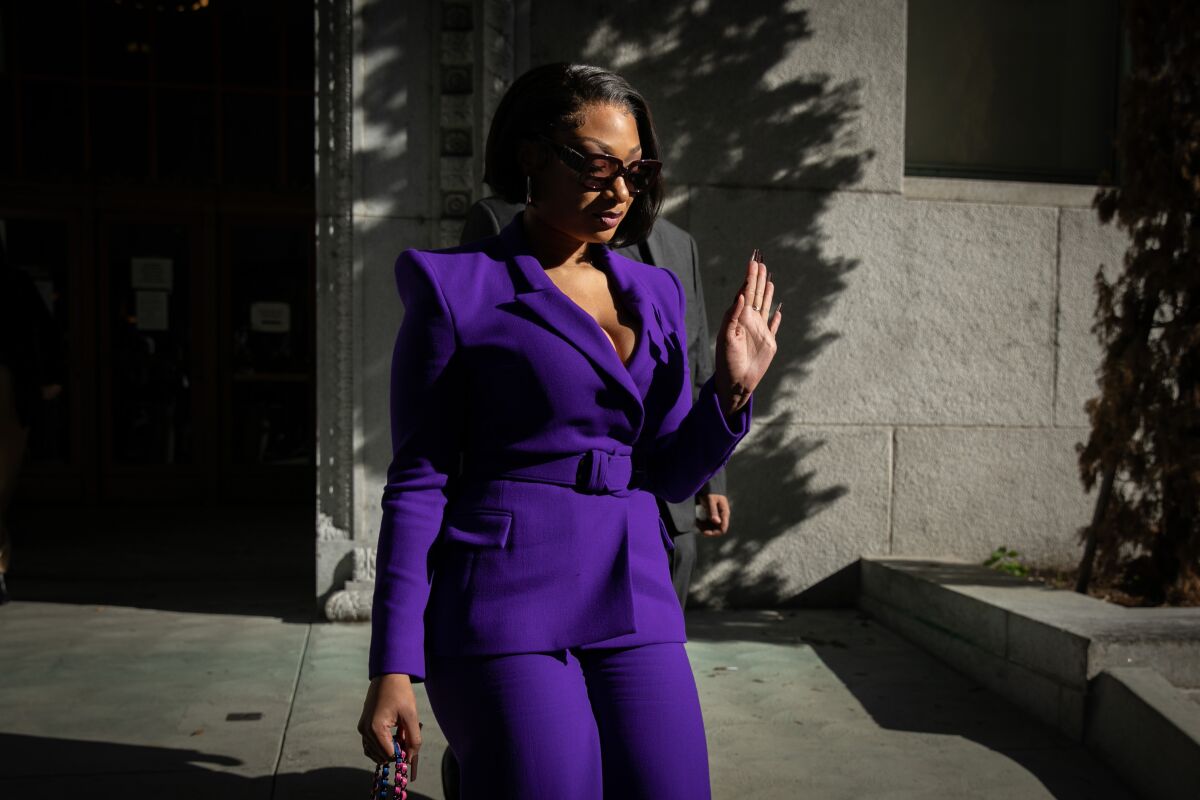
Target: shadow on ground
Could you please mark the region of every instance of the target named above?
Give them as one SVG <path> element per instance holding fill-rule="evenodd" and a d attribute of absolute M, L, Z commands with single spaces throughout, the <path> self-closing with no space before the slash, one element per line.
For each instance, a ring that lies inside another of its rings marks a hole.
<path fill-rule="evenodd" d="M 0 733 L 0 796 L 25 800 L 49 800 L 74 795 L 96 800 L 140 798 L 170 798 L 174 800 L 306 800 L 367 796 L 373 776 L 370 770 L 339 767 L 316 769 L 301 773 L 283 773 L 273 776 L 246 777 L 222 769 L 238 768 L 240 760 L 208 754 L 203 751 L 141 746 L 63 738 L 48 738 Z M 430 796 L 415 790 L 408 791 L 409 800 L 430 800 Z"/>
<path fill-rule="evenodd" d="M 689 643 L 745 642 L 749 651 L 756 645 L 777 645 L 789 648 L 809 648 L 878 729 L 964 738 L 1009 759 L 1039 782 L 1050 796 L 1064 800 L 1126 799 L 1135 797 L 1106 766 L 1078 744 L 1019 710 L 1014 705 L 916 647 L 856 608 L 821 610 L 689 612 L 687 622 Z M 796 707 L 795 714 L 820 714 L 843 706 Z M 799 663 L 806 657 L 794 649 L 783 656 L 783 663 Z M 849 714 L 852 725 L 865 722 L 854 708 L 835 712 L 839 715 Z M 698 674 L 703 678 L 706 666 L 693 662 Z M 763 664 L 770 660 L 760 655 L 752 657 Z M 820 729 L 822 720 L 807 720 Z M 722 670 L 721 664 L 706 669 Z"/>
<path fill-rule="evenodd" d="M 6 579 L 14 600 L 137 607 L 172 611 L 278 617 L 290 623 L 315 620 L 315 528 L 312 499 L 302 503 L 287 505 L 84 507 L 17 506 L 12 516 L 12 561 Z"/>

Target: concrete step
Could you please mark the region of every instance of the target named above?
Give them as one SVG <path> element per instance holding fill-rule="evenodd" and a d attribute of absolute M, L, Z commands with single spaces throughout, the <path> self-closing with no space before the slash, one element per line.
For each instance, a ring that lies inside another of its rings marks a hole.
<path fill-rule="evenodd" d="M 976 564 L 952 560 L 874 557 L 862 559 L 859 606 L 882 622 L 1060 731 L 1105 755 L 1120 774 L 1153 798 L 1193 797 L 1200 780 L 1200 704 L 1193 702 L 1200 693 L 1200 608 L 1127 608 L 991 570 Z"/>
<path fill-rule="evenodd" d="M 1193 800 L 1200 791 L 1200 704 L 1179 701 L 1189 695 L 1170 684 L 1153 669 L 1137 667 L 1105 669 L 1094 681 L 1089 694 L 1086 745 L 1149 797 Z"/>
<path fill-rule="evenodd" d="M 1081 689 L 1102 670 L 1112 667 L 1143 666 L 1154 668 L 1176 687 L 1200 690 L 1200 608 L 1128 608 L 1070 591 L 1054 589 L 1028 579 L 1015 577 L 971 563 L 949 560 L 873 557 L 862 561 L 862 594 L 871 600 L 882 602 L 924 624 L 1071 688 Z"/>

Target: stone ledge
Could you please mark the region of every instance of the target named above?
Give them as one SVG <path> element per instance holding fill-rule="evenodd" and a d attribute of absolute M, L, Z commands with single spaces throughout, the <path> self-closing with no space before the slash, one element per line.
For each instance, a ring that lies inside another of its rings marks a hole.
<path fill-rule="evenodd" d="M 884 557 L 863 558 L 861 593 L 907 614 L 925 625 L 980 648 L 987 653 L 1075 689 L 1084 690 L 1090 680 L 1107 668 L 1138 666 L 1153 668 L 1177 688 L 1200 688 L 1200 608 L 1125 608 L 1070 591 L 1053 589 L 963 561 Z"/>
<path fill-rule="evenodd" d="M 887 627 L 913 642 L 946 663 L 975 680 L 1049 726 L 1062 732 L 1075 741 L 1081 741 L 1084 722 L 1085 692 L 1060 683 L 1007 660 L 907 613 L 903 610 L 865 594 L 859 597 L 859 607 Z"/>
<path fill-rule="evenodd" d="M 975 564 L 953 560 L 871 557 L 861 559 L 860 609 L 1057 730 L 1099 752 L 1130 783 L 1151 798 L 1192 798 L 1200 781 L 1200 705 L 1192 701 L 1200 684 L 1200 608 L 1125 608 L 1069 591 L 1052 589 Z"/>
<path fill-rule="evenodd" d="M 1099 187 L 1094 185 L 1039 182 L 905 176 L 902 183 L 902 193 L 906 198 L 948 202 L 961 202 L 1090 208 Z"/>
<path fill-rule="evenodd" d="M 1133 667 L 1107 669 L 1096 678 L 1090 691 L 1086 744 L 1129 781 L 1153 798 L 1194 798 L 1200 785 L 1200 705 L 1190 702 L 1180 702 L 1181 695 L 1186 695 L 1150 668 Z"/>

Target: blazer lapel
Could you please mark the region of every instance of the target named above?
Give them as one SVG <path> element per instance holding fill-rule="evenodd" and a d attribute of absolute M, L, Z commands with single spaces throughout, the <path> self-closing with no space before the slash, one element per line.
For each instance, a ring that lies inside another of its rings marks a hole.
<path fill-rule="evenodd" d="M 667 359 L 664 343 L 664 321 L 660 310 L 651 299 L 651 295 L 630 265 L 611 258 L 612 253 L 605 247 L 603 256 L 606 268 L 613 277 L 626 304 L 631 307 L 638 320 L 638 336 L 627 370 L 638 389 L 640 398 L 646 398 L 656 364 Z"/>
<path fill-rule="evenodd" d="M 581 352 L 600 371 L 625 390 L 640 412 L 644 413 L 643 402 L 653 371 L 653 352 L 662 353 L 661 316 L 638 279 L 626 267 L 613 261 L 607 248 L 603 248 L 603 266 L 613 277 L 623 299 L 637 317 L 637 336 L 634 351 L 626 368 L 606 334 L 595 320 L 556 286 L 531 252 L 523 230 L 523 211 L 501 231 L 500 236 L 506 247 L 506 256 L 523 279 L 523 286 L 518 286 L 515 301 L 530 311 L 548 327 Z"/>

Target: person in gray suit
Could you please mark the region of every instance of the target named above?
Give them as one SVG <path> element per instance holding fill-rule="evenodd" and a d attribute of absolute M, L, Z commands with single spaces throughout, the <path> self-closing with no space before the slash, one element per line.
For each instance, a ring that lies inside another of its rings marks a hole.
<path fill-rule="evenodd" d="M 671 269 L 680 278 L 687 293 L 688 360 L 691 367 L 693 400 L 714 369 L 695 242 L 692 235 L 660 216 L 647 240 L 615 249 L 619 254 L 644 263 Z M 697 533 L 712 537 L 723 535 L 728 532 L 730 513 L 723 468 L 711 477 L 692 500 L 671 504 L 658 497 L 658 506 L 675 546 L 671 556 L 672 581 L 681 606 L 685 609 L 688 589 L 697 554 Z M 488 197 L 477 202 L 470 208 L 460 236 L 460 245 L 499 233 L 523 207 L 496 197 Z M 702 507 L 703 518 L 697 516 L 696 503 Z"/>

